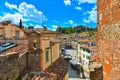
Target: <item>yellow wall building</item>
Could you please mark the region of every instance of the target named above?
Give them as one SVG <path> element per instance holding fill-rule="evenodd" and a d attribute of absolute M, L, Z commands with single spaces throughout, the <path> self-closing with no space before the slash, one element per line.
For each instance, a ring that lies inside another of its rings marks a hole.
<path fill-rule="evenodd" d="M 57 37 L 58 33 L 56 33 L 56 34 L 49 31 L 49 33 L 45 33 L 43 34 L 39 32 L 33 30 L 32 32 L 28 34 L 28 45 L 29 43 L 28 58 L 29 58 L 28 61 L 28 66 L 30 70 L 35 71 L 42 71 L 46 73 L 47 72 L 52 73 L 48 71 L 50 71 L 50 70 L 56 74 L 58 72 L 59 72 L 61 67 L 58 66 L 64 66 L 61 64 L 66 64 L 67 65 L 63 67 L 67 67 L 66 68 L 64 72 L 64 74 L 59 74 L 61 75 L 65 75 L 63 76 L 62 76 L 60 80 L 68 80 L 68 74 L 67 70 L 69 69 L 67 69 L 69 64 L 68 63 L 70 62 L 65 63 L 64 59 L 60 58 L 60 49 L 59 45 L 60 41 L 56 39 L 58 38 Z M 54 72 L 55 67 L 56 68 L 58 68 L 58 71 L 55 70 Z M 49 34 L 49 38 L 48 36 Z M 60 64 L 58 64 L 59 62 Z M 54 80 L 53 78 L 52 80 Z M 59 65 L 56 65 L 57 64 Z"/>
<path fill-rule="evenodd" d="M 0 37 L 2 37 L 8 39 L 15 38 L 13 37 L 20 38 L 25 38 L 26 36 L 24 31 L 22 30 L 24 29 L 22 29 L 17 26 L 13 24 L 11 24 L 11 21 L 3 21 L 5 22 L 0 22 Z"/>

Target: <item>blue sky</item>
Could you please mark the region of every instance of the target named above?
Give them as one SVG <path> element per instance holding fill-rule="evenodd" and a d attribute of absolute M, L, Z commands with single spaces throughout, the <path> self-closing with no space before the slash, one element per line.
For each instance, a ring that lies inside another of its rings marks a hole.
<path fill-rule="evenodd" d="M 7 20 L 11 20 L 13 24 L 19 24 L 19 21 L 21 18 L 24 26 L 28 26 L 43 27 L 41 26 L 46 25 L 48 29 L 54 30 L 58 27 L 56 26 L 68 27 L 78 25 L 85 25 L 93 27 L 96 27 L 97 16 L 96 5 L 96 0 L 0 0 L 0 18 L 0 22 L 3 21 Z"/>

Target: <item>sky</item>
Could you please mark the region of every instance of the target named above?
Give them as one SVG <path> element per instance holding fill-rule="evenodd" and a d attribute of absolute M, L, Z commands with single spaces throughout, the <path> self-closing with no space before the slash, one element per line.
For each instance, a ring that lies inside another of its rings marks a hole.
<path fill-rule="evenodd" d="M 59 26 L 64 27 L 69 27 L 79 25 L 89 26 L 92 27 L 96 27 L 97 20 L 96 1 L 97 0 L 0 0 L 0 22 L 7 20 L 11 20 L 13 25 L 14 24 L 19 25 L 20 19 L 22 19 L 22 21 L 23 25 L 27 27 L 29 26 L 33 26 L 37 28 L 42 28 L 42 26 L 46 25 L 48 29 L 53 30 L 57 30 L 55 29 Z"/>

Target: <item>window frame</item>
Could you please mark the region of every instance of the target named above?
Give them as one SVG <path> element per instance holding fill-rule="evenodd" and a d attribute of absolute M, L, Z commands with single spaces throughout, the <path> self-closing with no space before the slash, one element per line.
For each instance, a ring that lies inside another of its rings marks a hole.
<path fill-rule="evenodd" d="M 49 62 L 49 51 L 46 51 L 45 54 L 45 61 L 48 62 Z"/>

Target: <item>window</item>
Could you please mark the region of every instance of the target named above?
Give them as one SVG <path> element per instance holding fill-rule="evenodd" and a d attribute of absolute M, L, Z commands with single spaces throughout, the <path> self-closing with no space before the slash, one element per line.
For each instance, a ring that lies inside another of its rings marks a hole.
<path fill-rule="evenodd" d="M 86 49 L 86 52 L 90 53 L 90 50 L 88 49 Z"/>
<path fill-rule="evenodd" d="M 85 54 L 83 54 L 83 58 L 85 58 Z"/>
<path fill-rule="evenodd" d="M 90 59 L 90 57 L 86 55 L 86 59 Z"/>
<path fill-rule="evenodd" d="M 35 48 L 37 48 L 37 43 L 34 43 L 33 46 Z"/>
<path fill-rule="evenodd" d="M 49 53 L 50 52 L 46 51 L 46 62 L 50 61 L 49 60 Z"/>
<path fill-rule="evenodd" d="M 15 34 L 16 37 L 19 38 L 20 38 L 20 32 L 18 31 L 16 31 Z"/>
<path fill-rule="evenodd" d="M 96 44 L 92 42 L 91 41 L 91 46 L 96 46 Z"/>
<path fill-rule="evenodd" d="M 84 47 L 83 49 L 84 53 L 86 49 Z"/>

